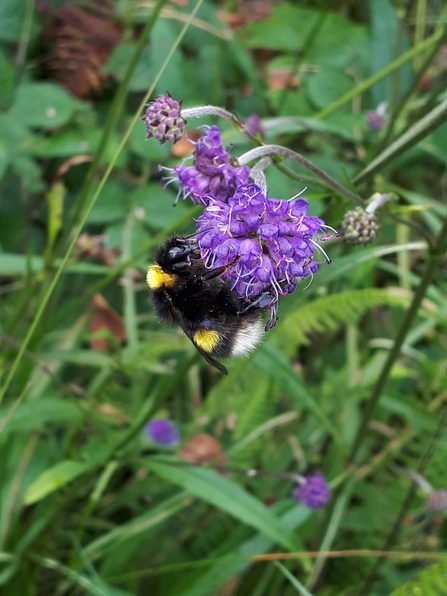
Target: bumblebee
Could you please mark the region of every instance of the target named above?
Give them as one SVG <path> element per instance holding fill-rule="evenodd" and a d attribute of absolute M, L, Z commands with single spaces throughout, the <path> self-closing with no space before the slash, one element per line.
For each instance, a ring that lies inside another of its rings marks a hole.
<path fill-rule="evenodd" d="M 167 324 L 177 324 L 183 331 L 206 361 L 222 373 L 227 375 L 229 371 L 216 358 L 248 355 L 260 342 L 264 332 L 263 317 L 272 300 L 271 295 L 267 292 L 261 294 L 250 302 L 246 302 L 219 277 L 226 271 L 226 267 L 208 269 L 201 258 L 199 247 L 195 239 L 174 236 L 163 243 L 155 255 L 155 263 L 148 268 L 147 283 L 151 292 L 152 301 L 159 318 Z"/>

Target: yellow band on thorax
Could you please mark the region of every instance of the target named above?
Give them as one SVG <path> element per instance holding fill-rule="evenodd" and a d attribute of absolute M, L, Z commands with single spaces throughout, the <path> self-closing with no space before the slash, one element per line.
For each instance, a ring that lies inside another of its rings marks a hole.
<path fill-rule="evenodd" d="M 171 274 L 164 272 L 162 268 L 157 264 L 149 266 L 146 278 L 147 284 L 151 290 L 155 290 L 159 289 L 163 287 L 173 287 L 176 282 L 177 278 L 176 274 Z"/>

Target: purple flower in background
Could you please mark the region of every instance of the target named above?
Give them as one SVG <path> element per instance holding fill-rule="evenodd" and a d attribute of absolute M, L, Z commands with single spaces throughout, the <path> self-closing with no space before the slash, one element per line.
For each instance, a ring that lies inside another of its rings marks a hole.
<path fill-rule="evenodd" d="M 323 507 L 329 501 L 330 495 L 330 489 L 323 475 L 319 473 L 316 473 L 302 478 L 302 483 L 295 490 L 293 494 L 293 498 L 299 501 L 308 507 L 313 509 Z"/>
<path fill-rule="evenodd" d="M 426 505 L 429 510 L 436 512 L 441 512 L 447 509 L 447 490 L 443 489 L 436 490 L 432 490 L 426 500 Z"/>
<path fill-rule="evenodd" d="M 368 111 L 366 116 L 368 127 L 373 131 L 378 131 L 382 129 L 386 125 L 388 121 L 388 117 L 386 113 L 388 107 L 386 102 L 383 102 L 378 105 L 376 110 L 372 110 Z"/>
<path fill-rule="evenodd" d="M 181 188 L 180 192 L 183 199 L 190 197 L 197 204 L 204 204 L 203 196 L 212 193 L 216 200 L 224 202 L 235 193 L 237 188 L 248 184 L 250 169 L 245 166 L 239 166 L 222 145 L 221 134 L 217 126 L 206 127 L 206 134 L 197 141 L 193 155 L 194 164 L 190 166 L 180 165 L 173 169 Z M 169 181 L 170 182 L 176 179 L 174 175 Z"/>
<path fill-rule="evenodd" d="M 267 329 L 275 325 L 278 299 L 280 295 L 286 295 L 294 291 L 298 281 L 316 273 L 319 264 L 313 259 L 316 247 L 328 258 L 317 242 L 318 238 L 327 228 L 323 220 L 315 216 L 307 216 L 308 202 L 303 198 L 286 201 L 278 199 L 268 199 L 256 184 L 250 184 L 239 190 L 225 202 L 221 202 L 212 195 L 206 196 L 207 204 L 203 213 L 197 220 L 198 229 L 197 238 L 206 267 L 210 268 L 225 267 L 225 271 L 221 276 L 221 280 L 230 280 L 233 289 L 246 301 L 251 302 L 262 293 L 267 292 L 271 294 L 271 319 L 267 325 Z"/>
<path fill-rule="evenodd" d="M 145 123 L 147 131 L 147 139 L 154 137 L 162 145 L 167 141 L 175 143 L 184 136 L 184 129 L 187 122 L 180 116 L 181 108 L 181 102 L 176 101 L 169 95 L 158 97 L 155 101 L 148 104 L 146 110 L 146 114 L 142 119 Z"/>
<path fill-rule="evenodd" d="M 152 421 L 147 425 L 146 430 L 149 437 L 153 442 L 166 447 L 173 447 L 179 443 L 180 435 L 178 431 L 168 419 L 158 419 Z"/>

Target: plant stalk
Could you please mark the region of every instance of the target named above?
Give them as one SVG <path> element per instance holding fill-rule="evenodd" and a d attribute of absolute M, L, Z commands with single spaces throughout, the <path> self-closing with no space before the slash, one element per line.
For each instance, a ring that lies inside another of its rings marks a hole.
<path fill-rule="evenodd" d="M 413 321 L 416 316 L 428 288 L 431 283 L 439 263 L 447 249 L 447 217 L 446 217 L 436 240 L 435 244 L 430 252 L 430 257 L 419 286 L 415 293 L 413 300 L 402 322 L 393 346 L 390 352 L 368 402 L 360 425 L 355 438 L 354 443 L 348 458 L 348 462 L 352 464 L 356 464 L 359 451 L 367 434 L 367 427 L 374 413 L 393 366 L 400 353 L 402 346 Z"/>

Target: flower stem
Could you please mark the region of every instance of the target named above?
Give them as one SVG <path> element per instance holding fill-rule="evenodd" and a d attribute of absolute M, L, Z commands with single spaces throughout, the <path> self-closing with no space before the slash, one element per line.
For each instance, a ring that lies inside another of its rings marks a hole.
<path fill-rule="evenodd" d="M 296 162 L 312 172 L 325 182 L 327 186 L 339 194 L 361 205 L 365 204 L 363 199 L 336 181 L 317 166 L 298 153 L 286 147 L 278 145 L 264 145 L 253 149 L 247 152 L 237 159 L 242 166 L 251 161 L 262 157 L 279 155 L 290 159 Z"/>
<path fill-rule="evenodd" d="M 244 128 L 244 123 L 234 114 L 221 107 L 210 105 L 208 106 L 203 106 L 187 108 L 182 109 L 181 114 L 183 118 L 200 117 L 207 116 L 209 115 L 222 117 L 228 121 L 232 124 L 241 132 Z"/>

